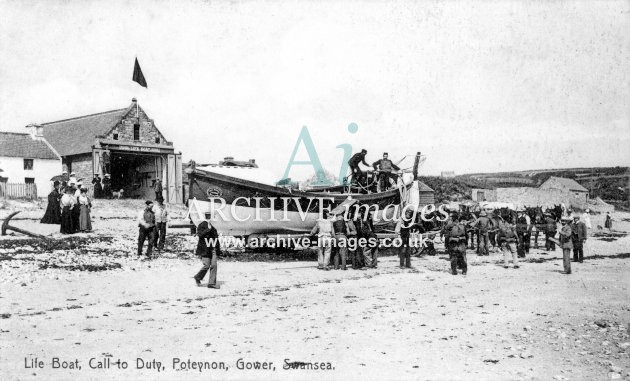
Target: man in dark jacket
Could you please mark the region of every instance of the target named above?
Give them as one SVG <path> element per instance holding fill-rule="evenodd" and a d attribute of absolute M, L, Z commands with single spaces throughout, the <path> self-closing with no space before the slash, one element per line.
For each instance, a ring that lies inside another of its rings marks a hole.
<path fill-rule="evenodd" d="M 155 216 L 152 210 L 153 202 L 148 199 L 145 203 L 145 207 L 140 213 L 138 217 L 139 234 L 138 241 L 138 245 L 137 252 L 138 256 L 142 256 L 142 248 L 146 239 L 148 241 L 146 254 L 147 258 L 151 258 L 153 246 L 154 239 L 155 221 Z"/>
<path fill-rule="evenodd" d="M 363 183 L 364 173 L 359 167 L 359 163 L 364 163 L 362 164 L 369 167 L 369 163 L 366 163 L 365 158 L 368 150 L 362 149 L 362 151 L 353 155 L 348 162 L 353 178 L 353 180 L 359 183 Z"/>
<path fill-rule="evenodd" d="M 493 223 L 491 219 L 487 217 L 487 213 L 482 210 L 479 217 L 476 221 L 472 223 L 471 227 L 478 229 L 478 239 L 479 255 L 489 255 L 488 243 L 489 239 L 489 231 L 493 229 Z"/>
<path fill-rule="evenodd" d="M 587 230 L 586 226 L 584 222 L 580 221 L 580 216 L 576 214 L 573 217 L 573 222 L 571 225 L 573 236 L 572 234 L 573 254 L 573 262 L 583 262 L 583 245 L 587 238 Z"/>
<path fill-rule="evenodd" d="M 570 253 L 573 248 L 572 241 L 573 243 L 573 232 L 569 222 L 570 222 L 571 218 L 562 216 L 561 221 L 562 227 L 559 235 L 559 239 L 560 245 L 563 251 L 563 263 L 565 274 L 571 274 L 571 270 Z"/>
<path fill-rule="evenodd" d="M 201 269 L 194 277 L 197 286 L 201 286 L 201 281 L 209 270 L 209 277 L 208 288 L 220 289 L 220 286 L 216 283 L 217 273 L 217 258 L 221 253 L 220 245 L 217 231 L 208 221 L 204 220 L 197 227 L 198 242 L 195 253 L 200 257 L 203 265 Z"/>
<path fill-rule="evenodd" d="M 450 253 L 451 271 L 453 275 L 457 275 L 457 269 L 458 267 L 462 269 L 462 275 L 467 275 L 466 244 L 466 228 L 460 221 L 458 215 L 453 215 L 449 233 L 448 234 L 448 245 L 450 249 Z"/>
<path fill-rule="evenodd" d="M 396 165 L 392 161 L 388 159 L 388 154 L 386 151 L 383 155 L 383 158 L 373 163 L 373 168 L 380 171 L 378 180 L 380 188 L 380 192 L 389 189 L 390 181 L 391 178 L 395 182 L 397 177 L 391 172 L 394 170 L 398 171 L 401 169 Z"/>
<path fill-rule="evenodd" d="M 546 239 L 545 244 L 545 250 L 548 251 L 550 250 L 555 251 L 556 249 L 555 242 L 549 238 L 555 238 L 557 231 L 557 221 L 553 218 L 551 214 L 547 213 L 545 219 L 545 235 Z"/>

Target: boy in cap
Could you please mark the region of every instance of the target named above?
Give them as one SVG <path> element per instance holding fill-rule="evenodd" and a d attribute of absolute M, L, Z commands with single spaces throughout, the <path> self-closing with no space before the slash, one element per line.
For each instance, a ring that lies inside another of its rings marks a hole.
<path fill-rule="evenodd" d="M 146 255 L 149 260 L 151 258 L 154 240 L 155 216 L 152 209 L 153 203 L 150 199 L 145 202 L 145 208 L 139 213 L 138 220 L 139 232 L 137 253 L 139 257 L 142 255 L 142 249 L 145 239 L 147 242 L 147 248 Z"/>

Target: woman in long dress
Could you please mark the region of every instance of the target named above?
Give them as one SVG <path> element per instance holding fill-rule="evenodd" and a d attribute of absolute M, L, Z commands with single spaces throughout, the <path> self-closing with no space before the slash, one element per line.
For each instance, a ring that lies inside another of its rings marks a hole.
<path fill-rule="evenodd" d="M 43 217 L 40 222 L 46 224 L 61 224 L 61 214 L 60 201 L 61 195 L 59 192 L 59 188 L 60 184 L 59 181 L 55 181 L 53 190 L 49 193 L 48 198 L 48 202 L 46 211 Z"/>
<path fill-rule="evenodd" d="M 74 233 L 75 229 L 73 225 L 73 209 L 75 205 L 75 199 L 73 195 L 73 187 L 67 187 L 64 194 L 61 198 L 60 204 L 61 210 L 61 225 L 60 232 L 63 234 L 70 234 Z"/>
<path fill-rule="evenodd" d="M 87 232 L 92 230 L 91 221 L 90 211 L 91 207 L 91 202 L 87 194 L 87 189 L 82 187 L 78 202 L 80 210 L 80 217 L 79 219 L 80 231 Z"/>

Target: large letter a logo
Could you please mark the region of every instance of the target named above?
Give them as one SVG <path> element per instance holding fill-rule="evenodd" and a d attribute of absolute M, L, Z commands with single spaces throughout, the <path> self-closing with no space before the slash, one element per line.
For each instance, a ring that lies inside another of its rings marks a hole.
<path fill-rule="evenodd" d="M 288 164 L 282 179 L 288 178 L 290 170 L 293 165 L 311 165 L 314 169 L 317 177 L 317 181 L 311 185 L 317 185 L 326 186 L 333 185 L 325 176 L 324 170 L 321 164 L 311 137 L 306 126 L 304 126 L 301 131 Z M 309 157 L 309 161 L 296 161 L 295 157 L 299 148 L 301 143 L 303 143 Z"/>

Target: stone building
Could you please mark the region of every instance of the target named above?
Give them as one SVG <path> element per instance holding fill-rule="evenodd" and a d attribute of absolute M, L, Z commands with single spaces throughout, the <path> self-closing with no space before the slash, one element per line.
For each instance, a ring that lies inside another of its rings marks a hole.
<path fill-rule="evenodd" d="M 123 190 L 124 197 L 139 198 L 154 198 L 155 194 L 152 188 L 158 178 L 162 181 L 165 201 L 172 203 L 182 203 L 182 174 L 181 153 L 175 152 L 172 142 L 168 141 L 134 98 L 129 106 L 125 108 L 51 122 L 41 124 L 45 138 L 59 154 L 62 158 L 63 169 L 70 173 L 74 172 L 78 178 L 89 184 L 96 173 L 103 178 L 105 174 L 110 174 L 113 191 Z"/>

